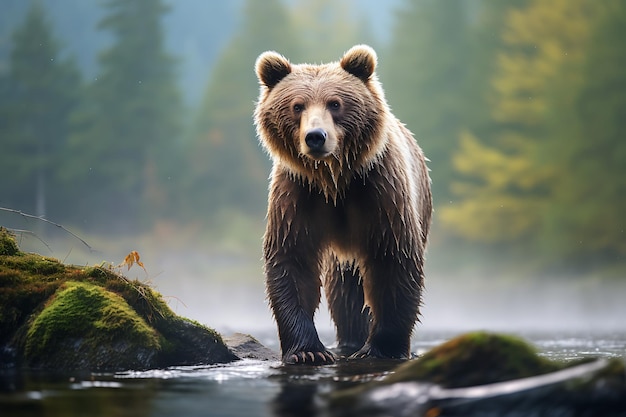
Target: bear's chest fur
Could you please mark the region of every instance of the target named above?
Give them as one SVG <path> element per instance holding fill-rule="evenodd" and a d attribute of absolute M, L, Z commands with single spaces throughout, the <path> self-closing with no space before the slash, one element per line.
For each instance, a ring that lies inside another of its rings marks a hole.
<path fill-rule="evenodd" d="M 355 176 L 341 194 L 335 200 L 329 199 L 318 189 L 295 178 L 287 176 L 277 184 L 273 201 L 275 208 L 269 208 L 283 214 L 283 218 L 288 218 L 288 222 L 282 222 L 285 228 L 283 238 L 297 245 L 306 245 L 314 242 L 318 247 L 331 250 L 338 259 L 348 261 L 360 258 L 368 253 L 379 252 L 381 247 L 388 246 L 394 249 L 406 243 L 401 236 L 407 236 L 406 230 L 400 230 L 410 224 L 404 217 L 410 215 L 405 201 L 397 198 L 397 189 L 401 185 L 375 171 L 371 171 L 364 175 Z"/>

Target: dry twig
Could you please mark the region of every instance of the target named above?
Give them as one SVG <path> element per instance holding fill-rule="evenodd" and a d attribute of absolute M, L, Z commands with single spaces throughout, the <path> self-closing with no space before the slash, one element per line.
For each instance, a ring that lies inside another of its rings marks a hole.
<path fill-rule="evenodd" d="M 96 251 L 84 240 L 78 236 L 61 225 L 44 218 L 40 216 L 36 216 L 22 212 L 23 211 L 2 207 L 0 207 L 0 211 L 3 211 L 11 213 L 17 214 L 25 218 L 39 220 L 57 227 L 69 234 L 79 241 L 88 248 L 91 253 Z"/>

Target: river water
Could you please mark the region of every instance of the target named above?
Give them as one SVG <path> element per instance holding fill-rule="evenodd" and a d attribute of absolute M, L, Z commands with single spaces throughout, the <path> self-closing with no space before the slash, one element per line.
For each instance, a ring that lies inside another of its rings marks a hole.
<path fill-rule="evenodd" d="M 58 417 L 97 416 L 108 417 L 145 417 L 268 416 L 331 416 L 326 407 L 326 397 L 329 392 L 381 377 L 395 366 L 398 362 L 363 361 L 345 362 L 323 367 L 286 367 L 277 362 L 244 360 L 228 365 L 184 367 L 138 372 L 126 372 L 106 374 L 71 374 L 0 371 L 0 417 L 16 416 L 25 417 L 35 416 Z M 589 357 L 624 357 L 626 353 L 626 334 L 622 332 L 544 332 L 537 333 L 528 332 L 518 335 L 533 343 L 541 354 L 552 359 L 567 360 Z M 416 334 L 413 345 L 415 353 L 420 354 L 458 334 L 454 332 L 423 331 Z M 270 347 L 277 348 L 272 334 L 264 334 L 260 339 Z M 324 339 L 329 341 L 330 333 Z"/>

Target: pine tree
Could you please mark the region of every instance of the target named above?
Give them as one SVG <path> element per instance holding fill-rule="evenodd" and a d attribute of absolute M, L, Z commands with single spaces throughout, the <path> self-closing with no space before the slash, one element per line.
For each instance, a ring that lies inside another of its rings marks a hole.
<path fill-rule="evenodd" d="M 626 123 L 626 51 L 621 41 L 626 34 L 626 4 L 619 0 L 609 0 L 597 4 L 598 18 L 592 22 L 591 39 L 587 46 L 576 84 L 561 85 L 553 94 L 571 104 L 554 108 L 555 118 L 560 124 L 551 126 L 555 139 L 551 141 L 553 162 L 559 166 L 558 186 L 554 190 L 554 201 L 547 210 L 546 221 L 546 239 L 563 258 L 564 262 L 580 267 L 582 262 L 595 266 L 623 260 L 626 253 L 626 162 L 626 143 L 624 139 Z"/>
<path fill-rule="evenodd" d="M 353 2 L 346 0 L 339 2 L 332 0 L 320 0 L 312 2 L 307 0 L 299 0 L 294 5 L 290 13 L 290 17 L 298 29 L 298 34 L 302 47 L 297 56 L 289 57 L 295 62 L 305 62 L 324 63 L 338 60 L 344 52 L 357 43 L 370 43 L 371 39 L 366 39 L 360 31 L 360 22 L 356 20 Z"/>
<path fill-rule="evenodd" d="M 469 38 L 470 48 L 468 64 L 468 93 L 467 104 L 464 109 L 466 124 L 464 128 L 483 141 L 488 141 L 493 137 L 494 129 L 498 127 L 493 121 L 490 112 L 490 106 L 493 102 L 493 91 L 491 84 L 498 69 L 497 64 L 497 57 L 506 47 L 502 34 L 507 21 L 507 15 L 511 9 L 521 9 L 527 6 L 528 0 L 481 0 L 473 3 L 475 7 L 467 12 L 473 16 L 469 25 Z"/>
<path fill-rule="evenodd" d="M 447 202 L 450 198 L 449 187 L 453 174 L 451 155 L 457 144 L 460 131 L 466 125 L 465 108 L 467 101 L 468 62 L 469 42 L 466 3 L 457 1 L 451 2 L 432 0 L 412 0 L 398 13 L 390 51 L 381 61 L 381 78 L 394 112 L 411 130 L 430 161 L 431 175 L 433 182 L 433 193 L 436 206 Z"/>
<path fill-rule="evenodd" d="M 289 57 L 297 56 L 297 32 L 293 29 L 288 11 L 280 0 L 259 1 L 249 0 L 245 3 L 241 29 L 226 47 L 211 74 L 204 98 L 188 148 L 186 157 L 190 170 L 184 190 L 189 197 L 190 210 L 200 210 L 202 217 L 218 216 L 222 213 L 243 212 L 249 214 L 263 212 L 267 195 L 267 181 L 270 166 L 268 158 L 261 149 L 255 136 L 252 115 L 259 88 L 253 66 L 258 55 L 267 50 L 275 50 Z"/>
<path fill-rule="evenodd" d="M 77 93 L 80 81 L 78 72 L 72 60 L 60 58 L 60 47 L 55 39 L 41 3 L 34 1 L 23 22 L 14 32 L 8 72 L 0 82 L 2 91 L 0 101 L 0 134 L 2 141 L 0 156 L 0 177 L 5 179 L 0 182 L 0 205 L 22 210 L 40 216 L 51 215 L 55 217 L 63 213 L 66 196 L 57 176 L 62 160 L 62 155 L 69 131 L 69 116 L 77 104 Z"/>
<path fill-rule="evenodd" d="M 112 46 L 100 54 L 99 61 L 101 69 L 99 75 L 91 82 L 81 111 L 74 119 L 77 132 L 71 139 L 71 151 L 79 158 L 66 175 L 80 184 L 82 193 L 80 211 L 91 227 L 106 223 L 107 230 L 137 226 L 149 226 L 153 218 L 166 214 L 169 203 L 167 184 L 176 174 L 181 111 L 179 94 L 175 80 L 176 61 L 165 51 L 161 20 L 167 9 L 161 0 L 107 0 L 105 4 L 108 14 L 99 24 L 100 29 L 110 31 L 114 39 Z"/>

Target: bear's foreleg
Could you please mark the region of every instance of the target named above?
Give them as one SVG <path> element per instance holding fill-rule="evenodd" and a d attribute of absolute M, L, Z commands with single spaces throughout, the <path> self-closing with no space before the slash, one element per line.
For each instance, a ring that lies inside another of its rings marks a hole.
<path fill-rule="evenodd" d="M 410 357 L 410 341 L 413 329 L 418 317 L 423 281 L 421 260 L 412 258 L 401 252 L 394 255 L 387 254 L 375 257 L 369 260 L 365 268 L 366 272 L 363 283 L 365 301 L 371 309 L 371 320 L 368 338 L 362 348 L 351 357 L 362 358 L 369 357 L 406 359 Z"/>
<path fill-rule="evenodd" d="M 320 301 L 320 288 L 319 267 L 316 262 L 310 262 L 310 255 L 303 257 L 293 251 L 282 251 L 266 258 L 266 283 L 267 293 L 274 316 L 277 323 L 283 362 L 290 364 L 321 364 L 334 362 L 334 355 L 327 350 L 320 340 L 314 324 L 313 318 Z"/>

